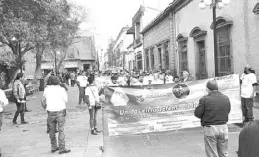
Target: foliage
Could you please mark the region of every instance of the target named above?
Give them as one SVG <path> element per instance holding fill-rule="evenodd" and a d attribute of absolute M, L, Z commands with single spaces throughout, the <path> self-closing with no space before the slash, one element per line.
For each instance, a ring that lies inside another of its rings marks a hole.
<path fill-rule="evenodd" d="M 78 16 L 74 5 L 68 3 L 67 0 L 0 0 L 0 42 L 5 45 L 9 47 L 11 51 L 6 51 L 4 55 L 1 54 L 0 64 L 5 64 L 13 70 L 11 70 L 14 74 L 18 69 L 19 65 L 24 63 L 24 61 L 20 59 L 25 53 L 29 51 L 36 52 L 38 57 L 37 62 L 41 62 L 41 57 L 44 51 L 49 50 L 55 51 L 59 50 L 62 52 L 68 48 L 77 32 L 79 24 L 84 20 L 84 16 Z M 35 51 L 31 51 L 35 48 Z"/>

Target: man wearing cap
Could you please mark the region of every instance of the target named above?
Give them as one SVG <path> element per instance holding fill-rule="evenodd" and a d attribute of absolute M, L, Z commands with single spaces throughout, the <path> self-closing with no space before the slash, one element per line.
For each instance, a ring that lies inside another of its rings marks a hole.
<path fill-rule="evenodd" d="M 199 104 L 194 113 L 197 118 L 201 119 L 201 124 L 204 128 L 204 135 L 205 149 L 207 157 L 213 157 L 215 156 L 224 157 L 228 156 L 228 127 L 226 123 L 228 122 L 228 116 L 230 112 L 231 109 L 230 102 L 229 98 L 218 91 L 218 85 L 216 81 L 214 80 L 209 80 L 206 86 L 207 87 L 208 95 L 207 95 L 203 97 L 199 100 Z"/>
<path fill-rule="evenodd" d="M 244 121 L 244 122 L 253 121 L 254 117 L 253 116 L 253 97 L 254 99 L 256 92 L 255 94 L 256 89 L 257 81 L 256 75 L 252 72 L 252 69 L 250 65 L 246 65 L 244 69 L 244 73 L 242 75 L 240 79 L 241 85 L 241 100 L 243 117 L 245 118 Z"/>

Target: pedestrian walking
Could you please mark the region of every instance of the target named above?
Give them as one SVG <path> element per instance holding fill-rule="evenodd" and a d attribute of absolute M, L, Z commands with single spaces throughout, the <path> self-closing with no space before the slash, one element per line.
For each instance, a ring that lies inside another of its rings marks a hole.
<path fill-rule="evenodd" d="M 64 130 L 66 115 L 66 102 L 68 101 L 68 97 L 66 92 L 64 88 L 60 86 L 59 78 L 56 76 L 50 76 L 49 81 L 50 85 L 46 87 L 43 93 L 42 103 L 43 102 L 45 101 L 46 105 L 46 110 L 48 111 L 48 115 L 47 122 L 50 130 L 49 135 L 50 140 L 51 144 L 51 152 L 53 153 L 59 150 L 59 154 L 69 153 L 71 150 L 66 149 L 65 146 L 65 137 Z M 59 133 L 58 138 L 58 144 L 57 146 L 56 131 L 56 125 L 58 128 Z"/>
<path fill-rule="evenodd" d="M 17 119 L 20 113 L 21 120 L 21 124 L 25 124 L 29 123 L 24 120 L 25 104 L 26 103 L 25 99 L 26 93 L 25 88 L 22 82 L 23 76 L 23 74 L 22 73 L 18 73 L 15 80 L 13 84 L 13 96 L 15 97 L 15 101 L 17 108 L 17 110 L 14 116 L 13 120 L 13 124 L 17 124 Z"/>
<path fill-rule="evenodd" d="M 3 119 L 3 107 L 7 105 L 9 103 L 7 98 L 6 97 L 6 96 L 3 90 L 1 88 L 0 91 L 0 132 L 1 130 Z M 0 149 L 0 157 L 1 157 L 2 153 L 1 155 L 1 147 Z"/>
<path fill-rule="evenodd" d="M 96 135 L 101 132 L 97 128 L 97 113 L 98 109 L 96 105 L 101 102 L 100 101 L 99 95 L 101 95 L 102 91 L 102 89 L 99 91 L 97 86 L 94 84 L 95 78 L 95 77 L 92 73 L 88 78 L 89 85 L 85 88 L 85 98 L 87 106 L 88 106 L 90 118 L 90 123 L 91 133 L 92 135 Z"/>
<path fill-rule="evenodd" d="M 228 120 L 228 116 L 230 112 L 231 108 L 230 102 L 229 98 L 218 91 L 218 85 L 216 81 L 215 80 L 212 80 L 208 81 L 206 86 L 209 94 L 203 97 L 199 100 L 199 106 L 195 109 L 195 113 L 194 113 L 197 118 L 201 119 L 201 124 L 204 128 L 204 135 L 205 149 L 207 157 L 227 157 L 228 155 L 228 128 L 227 124 Z"/>
<path fill-rule="evenodd" d="M 77 77 L 77 84 L 79 88 L 79 103 L 78 101 L 79 105 L 80 105 L 83 99 L 83 102 L 86 102 L 84 101 L 85 89 L 88 83 L 88 79 L 87 81 L 88 77 L 87 79 L 86 74 L 87 73 L 83 72 Z"/>
<path fill-rule="evenodd" d="M 241 99 L 243 118 L 244 116 L 244 122 L 252 121 L 254 119 L 253 114 L 253 97 L 254 99 L 256 92 L 255 94 L 256 89 L 257 81 L 256 75 L 252 72 L 252 69 L 250 65 L 246 65 L 244 69 L 244 73 L 241 76 L 240 80 L 241 84 Z"/>

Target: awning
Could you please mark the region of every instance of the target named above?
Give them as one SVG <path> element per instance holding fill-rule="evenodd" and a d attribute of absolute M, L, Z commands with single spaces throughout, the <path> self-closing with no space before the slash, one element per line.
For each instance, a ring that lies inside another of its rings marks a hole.
<path fill-rule="evenodd" d="M 135 26 L 134 25 L 128 29 L 126 34 L 135 34 Z"/>
<path fill-rule="evenodd" d="M 44 70 L 50 69 L 54 69 L 54 63 L 45 62 L 47 63 L 42 63 L 41 65 L 41 69 Z"/>
<path fill-rule="evenodd" d="M 78 62 L 65 62 L 64 64 L 64 68 L 78 68 Z"/>
<path fill-rule="evenodd" d="M 255 14 L 259 14 L 259 3 L 257 3 L 254 8 L 253 11 Z"/>

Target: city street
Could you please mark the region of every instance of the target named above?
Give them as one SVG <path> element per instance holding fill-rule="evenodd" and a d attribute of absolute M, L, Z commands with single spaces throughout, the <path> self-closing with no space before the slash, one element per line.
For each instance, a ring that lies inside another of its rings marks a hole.
<path fill-rule="evenodd" d="M 50 152 L 50 144 L 48 134 L 46 134 L 46 123 L 47 113 L 41 108 L 40 101 L 42 93 L 29 97 L 28 108 L 33 111 L 26 113 L 26 120 L 30 122 L 28 125 L 13 125 L 12 122 L 13 115 L 16 109 L 15 104 L 11 104 L 5 108 L 4 119 L 4 123 L 0 135 L 0 146 L 4 157 L 45 157 L 49 156 L 80 157 L 101 157 L 102 153 L 99 148 L 99 147 L 103 145 L 103 135 L 93 136 L 91 135 L 89 129 L 89 116 L 86 106 L 77 106 L 78 92 L 77 87 L 69 87 L 69 101 L 67 106 L 68 110 L 68 114 L 65 131 L 66 139 L 66 147 L 72 150 L 72 152 L 68 154 L 62 155 Z M 204 146 L 202 128 L 194 128 L 175 131 L 125 136 L 111 137 L 107 137 L 107 125 L 105 125 L 104 132 L 104 150 L 103 157 L 139 157 L 143 156 L 162 157 L 172 156 L 179 157 L 205 157 L 205 153 Z M 229 157 L 237 157 L 236 153 L 238 146 L 238 138 L 241 128 L 231 124 L 229 127 Z M 99 127 L 102 130 L 102 114 L 100 113 L 98 117 Z M 254 111 L 256 119 L 259 119 L 259 110 L 257 109 Z M 106 120 L 105 116 L 103 119 Z"/>
<path fill-rule="evenodd" d="M 28 107 L 33 112 L 27 112 L 24 119 L 30 123 L 26 125 L 20 125 L 18 120 L 18 125 L 12 125 L 12 119 L 15 112 L 16 108 L 15 104 L 9 104 L 5 109 L 4 117 L 4 121 L 0 135 L 0 146 L 2 153 L 2 157 L 45 157 L 49 156 L 53 157 L 57 156 L 72 157 L 101 157 L 102 153 L 99 148 L 102 144 L 103 139 L 102 135 L 92 136 L 89 130 L 89 115 L 86 106 L 78 106 L 78 89 L 75 85 L 75 87 L 69 87 L 68 93 L 69 95 L 69 101 L 67 104 L 67 119 L 65 129 L 66 141 L 66 145 L 67 149 L 71 149 L 71 153 L 63 155 L 59 155 L 58 152 L 52 154 L 50 151 L 50 143 L 48 134 L 46 132 L 46 124 L 47 114 L 45 110 L 41 108 L 40 102 L 42 91 L 40 94 L 30 97 L 29 96 Z M 101 112 L 98 117 L 100 122 L 99 127 L 102 131 L 101 116 Z"/>

